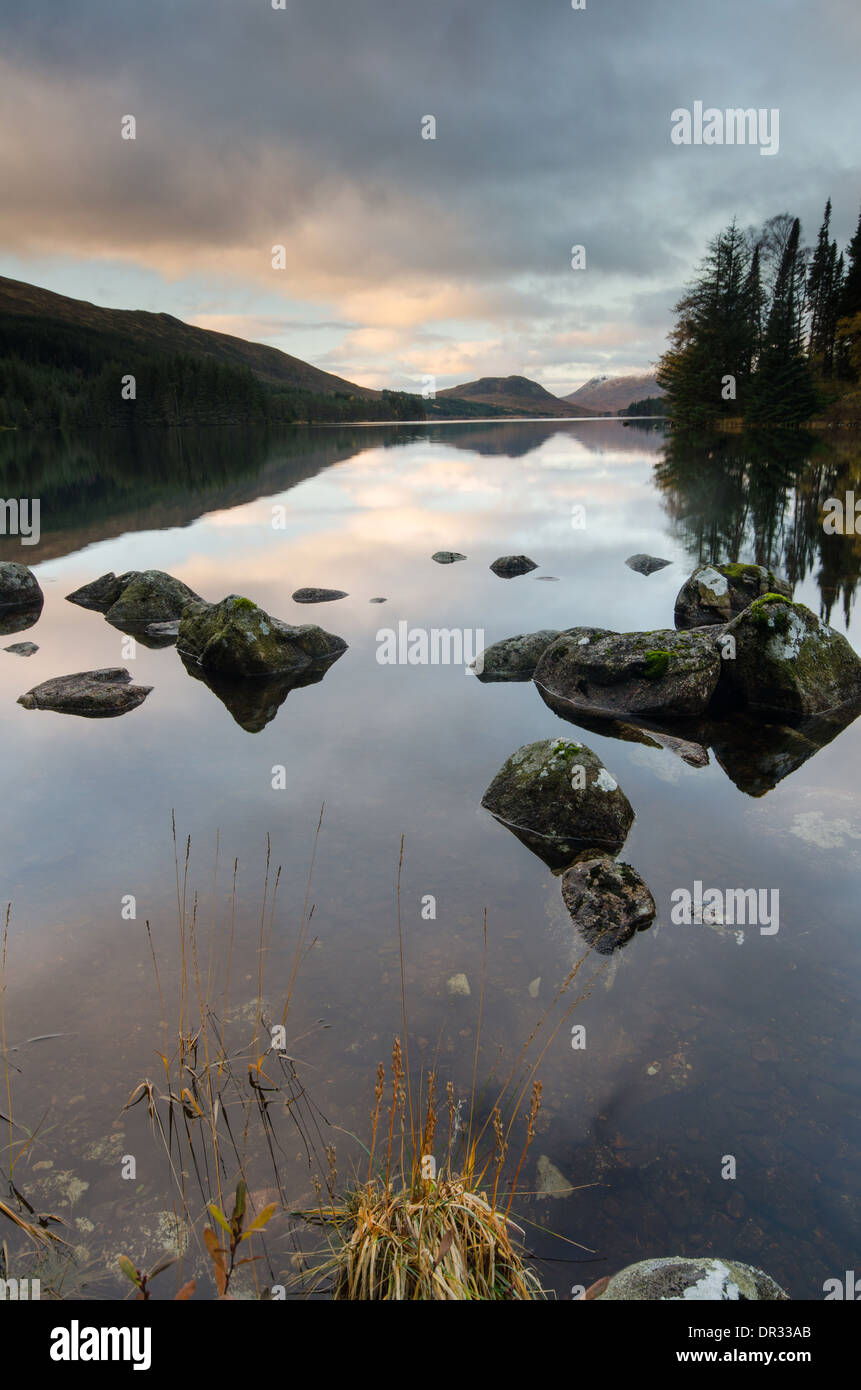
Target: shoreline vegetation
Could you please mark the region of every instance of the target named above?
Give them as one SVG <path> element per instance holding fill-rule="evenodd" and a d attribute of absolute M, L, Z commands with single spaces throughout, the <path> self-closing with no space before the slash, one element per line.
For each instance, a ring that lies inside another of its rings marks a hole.
<path fill-rule="evenodd" d="M 803 245 L 800 219 L 785 212 L 771 218 L 759 229 L 741 230 L 735 220 L 710 242 L 698 275 L 675 306 L 676 322 L 657 370 L 657 382 L 665 389 L 667 414 L 675 428 L 782 429 L 807 425 L 816 428 L 861 424 L 861 215 L 850 245 L 841 254 L 831 234 L 832 205 L 829 197 L 814 249 Z"/>
<path fill-rule="evenodd" d="M 233 861 L 226 922 L 218 922 L 215 906 L 220 854 L 216 839 L 211 915 L 190 882 L 191 838 L 181 847 L 172 815 L 178 925 L 176 1000 L 171 1002 L 164 983 L 174 974 L 146 921 L 146 949 L 151 959 L 160 1019 L 157 1072 L 138 1081 L 122 1110 L 124 1117 L 144 1106 L 155 1147 L 164 1156 L 172 1249 L 153 1260 L 144 1212 L 136 1240 L 134 1228 L 103 1233 L 104 1249 L 80 1268 L 72 1233 L 58 1217 L 34 1208 L 20 1173 L 45 1124 L 16 1111 L 3 1006 L 10 965 L 6 955 L 11 903 L 0 936 L 0 1032 L 2 1036 L 4 1129 L 8 1120 L 0 1215 L 20 1236 L 16 1265 L 42 1284 L 42 1297 L 90 1297 L 105 1279 L 128 1279 L 138 1300 L 161 1298 L 275 1299 L 326 1296 L 336 1300 L 542 1300 L 551 1298 L 532 1265 L 524 1229 L 511 1212 L 542 1103 L 538 1067 L 554 1039 L 607 966 L 602 961 L 575 996 L 571 988 L 592 952 L 585 951 L 556 990 L 503 1078 L 496 1075 L 501 1058 L 482 1080 L 481 1033 L 487 962 L 487 918 L 470 1090 L 460 1095 L 449 1078 L 438 1095 L 442 1033 L 430 1064 L 411 1069 L 400 901 L 404 840 L 400 841 L 396 902 L 403 1035 L 393 1039 L 389 1076 L 381 1060 L 369 1102 L 369 1135 L 340 1131 L 350 1142 L 341 1177 L 334 1130 L 309 1094 L 293 1053 L 309 1034 L 292 1035 L 291 1005 L 303 959 L 314 946 L 312 881 L 324 811 L 321 807 L 307 874 L 303 907 L 281 1008 L 270 1001 L 266 975 L 282 873 L 273 863 L 268 835 L 259 915 L 256 996 L 234 1003 L 242 963 L 235 950 L 239 861 Z M 309 1203 L 299 1209 L 283 1161 L 290 1135 L 305 1149 Z M 591 1300 L 607 1287 L 606 1277 L 579 1296 Z M 0 1241 L 0 1278 L 8 1273 L 4 1242 Z M 172 1269 L 175 1291 L 159 1276 Z"/>

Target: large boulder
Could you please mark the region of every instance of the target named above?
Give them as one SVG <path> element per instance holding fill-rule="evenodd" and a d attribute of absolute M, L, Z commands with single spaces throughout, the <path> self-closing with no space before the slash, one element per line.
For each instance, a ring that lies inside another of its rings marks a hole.
<path fill-rule="evenodd" d="M 1 561 L 0 566 L 0 611 L 41 608 L 44 602 L 44 594 L 34 574 L 26 565 L 11 561 Z"/>
<path fill-rule="evenodd" d="M 180 622 L 177 645 L 180 652 L 208 671 L 231 677 L 257 677 L 299 672 L 316 663 L 328 665 L 347 649 L 346 641 L 314 625 L 292 626 L 272 617 L 247 598 L 231 595 L 216 604 L 192 604 L 186 609 Z"/>
<path fill-rule="evenodd" d="M 516 834 L 518 838 L 554 869 L 566 867 L 584 847 L 593 846 L 617 852 L 621 849 L 635 815 L 623 791 L 595 753 L 583 744 L 561 738 L 524 745 L 506 761 L 484 794 L 481 805 Z"/>
<path fill-rule="evenodd" d="M 546 704 L 567 718 L 579 710 L 586 714 L 659 716 L 664 718 L 687 717 L 704 713 L 719 682 L 721 660 L 713 630 L 688 631 L 660 630 L 651 632 L 616 633 L 601 629 L 579 628 L 563 634 L 543 652 L 533 678 Z"/>
<path fill-rule="evenodd" d="M 765 594 L 724 628 L 724 639 L 731 637 L 735 644 L 735 656 L 722 662 L 724 685 L 750 710 L 798 716 L 817 714 L 857 701 L 861 695 L 861 661 L 845 637 L 820 620 L 811 610 L 778 594 Z"/>
<path fill-rule="evenodd" d="M 735 1261 L 709 1257 L 698 1259 L 669 1257 L 643 1260 L 628 1266 L 612 1276 L 606 1288 L 598 1297 L 603 1301 L 777 1301 L 788 1300 L 789 1296 L 770 1276 L 755 1267 Z"/>
<path fill-rule="evenodd" d="M 485 648 L 471 665 L 479 679 L 485 682 L 511 682 L 531 680 L 539 660 L 546 648 L 561 635 L 561 631 L 548 629 L 504 639 Z"/>
<path fill-rule="evenodd" d="M 132 685 L 130 672 L 123 668 L 107 668 L 54 678 L 46 681 L 19 697 L 17 703 L 28 709 L 48 710 L 93 718 L 113 717 L 126 713 L 140 705 L 151 691 L 152 687 Z"/>
<path fill-rule="evenodd" d="M 602 954 L 610 954 L 625 943 L 637 932 L 647 929 L 655 918 L 657 909 L 650 891 L 640 876 L 631 866 L 615 861 L 611 855 L 597 851 L 591 851 L 581 856 L 566 870 L 561 882 L 562 896 L 573 923 L 586 942 Z"/>
<path fill-rule="evenodd" d="M 789 583 L 771 570 L 756 564 L 730 563 L 718 566 L 704 565 L 697 568 L 681 588 L 675 602 L 674 622 L 677 629 L 687 629 L 725 623 L 740 613 L 754 601 L 768 593 L 778 593 L 792 598 L 792 588 Z"/>

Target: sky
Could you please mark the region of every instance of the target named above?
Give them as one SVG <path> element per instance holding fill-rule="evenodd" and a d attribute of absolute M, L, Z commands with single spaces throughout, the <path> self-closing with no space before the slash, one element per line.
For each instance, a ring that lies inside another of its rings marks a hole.
<path fill-rule="evenodd" d="M 485 375 L 525 374 L 561 395 L 595 375 L 648 371 L 663 349 L 674 305 L 713 235 L 735 215 L 744 228 L 785 210 L 798 214 L 812 242 L 828 195 L 834 203 L 833 230 L 842 248 L 855 228 L 861 203 L 861 6 L 856 0 L 586 0 L 576 11 L 569 0 L 28 0 L 0 0 L 0 274 L 112 307 L 148 309 L 273 345 L 366 387 L 442 388 Z M 671 138 L 674 110 L 707 107 L 779 110 L 779 148 L 769 156 L 754 145 L 678 145 Z M 572 269 L 573 246 L 585 249 L 585 269 Z M 135 139 L 122 139 L 123 117 L 135 119 Z M 272 267 L 276 246 L 284 246 L 283 268 Z"/>

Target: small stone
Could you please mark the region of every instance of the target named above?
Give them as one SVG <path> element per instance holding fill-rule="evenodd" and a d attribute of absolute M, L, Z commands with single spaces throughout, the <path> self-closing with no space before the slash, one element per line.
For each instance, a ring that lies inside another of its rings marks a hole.
<path fill-rule="evenodd" d="M 3 650 L 24 657 L 29 657 L 39 650 L 38 645 L 31 642 L 21 642 L 12 644 Z"/>
<path fill-rule="evenodd" d="M 460 996 L 464 997 L 469 996 L 471 992 L 467 976 L 463 973 L 458 973 L 450 978 L 447 983 L 448 992 L 453 997 Z"/>
<path fill-rule="evenodd" d="M 348 596 L 347 592 L 331 589 L 308 587 L 298 589 L 293 593 L 292 597 L 295 602 L 303 604 L 321 603 L 335 601 Z"/>
<path fill-rule="evenodd" d="M 541 982 L 541 977 L 537 977 L 528 985 L 528 991 L 531 998 L 537 998 L 539 993 Z"/>
<path fill-rule="evenodd" d="M 671 564 L 671 561 L 643 553 L 638 553 L 627 558 L 625 564 L 639 574 L 647 576 Z"/>
<path fill-rule="evenodd" d="M 491 571 L 499 577 L 508 578 L 520 576 L 537 568 L 537 563 L 524 555 L 517 556 L 503 556 L 496 559 L 490 566 Z"/>
<path fill-rule="evenodd" d="M 575 1189 L 566 1179 L 559 1169 L 554 1165 L 546 1155 L 540 1155 L 537 1164 L 537 1193 L 541 1196 L 556 1198 L 564 1198 L 572 1194 Z"/>
<path fill-rule="evenodd" d="M 466 560 L 467 556 L 458 552 L 444 551 L 438 551 L 430 558 L 438 564 L 451 564 L 457 562 Z"/>
<path fill-rule="evenodd" d="M 374 597 L 369 600 L 370 603 L 379 604 L 385 603 L 388 600 L 384 597 Z"/>

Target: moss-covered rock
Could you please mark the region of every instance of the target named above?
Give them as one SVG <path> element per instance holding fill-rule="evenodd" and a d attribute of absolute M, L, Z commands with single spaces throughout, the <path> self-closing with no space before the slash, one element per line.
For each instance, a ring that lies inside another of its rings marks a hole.
<path fill-rule="evenodd" d="M 33 572 L 26 565 L 11 561 L 1 561 L 0 566 L 0 611 L 41 608 L 44 601 L 44 594 Z"/>
<path fill-rule="evenodd" d="M 547 648 L 536 667 L 534 680 L 545 702 L 565 718 L 578 710 L 586 714 L 658 716 L 666 718 L 693 716 L 704 712 L 718 684 L 721 661 L 712 630 L 680 632 L 669 630 L 646 633 L 615 633 L 587 628 L 570 630 Z"/>
<path fill-rule="evenodd" d="M 575 927 L 587 944 L 602 954 L 610 954 L 625 943 L 636 933 L 649 927 L 656 916 L 656 905 L 648 888 L 638 873 L 629 865 L 616 862 L 609 854 L 591 851 L 578 857 L 577 862 L 567 869 L 561 883 L 562 896 Z"/>
<path fill-rule="evenodd" d="M 486 791 L 481 805 L 514 832 L 525 844 L 554 869 L 565 868 L 585 846 L 594 846 L 619 852 L 635 816 L 626 796 L 596 754 L 584 744 L 557 738 L 523 746 L 507 760 Z"/>
<path fill-rule="evenodd" d="M 119 577 L 118 582 L 122 586 L 120 594 L 106 612 L 106 620 L 112 625 L 122 630 L 132 630 L 137 626 L 178 620 L 189 603 L 203 603 L 200 597 L 183 582 L 160 570 L 149 570 L 140 572 L 133 572 Z"/>
<path fill-rule="evenodd" d="M 674 622 L 677 629 L 687 629 L 729 622 L 752 602 L 770 591 L 792 598 L 792 589 L 788 582 L 771 570 L 756 564 L 729 563 L 717 566 L 707 565 L 699 566 L 681 588 L 675 602 Z"/>
<path fill-rule="evenodd" d="M 723 685 L 743 704 L 755 711 L 801 716 L 821 713 L 857 701 L 861 695 L 861 660 L 844 636 L 821 621 L 811 610 L 778 594 L 770 593 L 755 601 L 726 627 L 725 634 L 735 641 L 735 657 L 722 662 Z"/>
<path fill-rule="evenodd" d="M 256 677 L 300 672 L 314 663 L 329 664 L 346 650 L 346 642 L 315 625 L 292 626 L 272 617 L 248 598 L 232 595 L 215 604 L 192 603 L 185 611 L 180 622 L 177 646 L 182 653 L 208 671 L 231 677 Z"/>
<path fill-rule="evenodd" d="M 643 1260 L 628 1266 L 614 1275 L 599 1298 L 603 1301 L 777 1301 L 788 1300 L 789 1296 L 771 1277 L 758 1268 L 736 1261 L 713 1258 L 693 1259 L 684 1257 Z"/>

